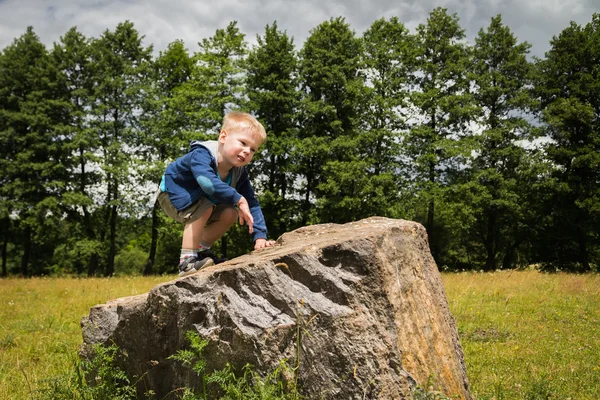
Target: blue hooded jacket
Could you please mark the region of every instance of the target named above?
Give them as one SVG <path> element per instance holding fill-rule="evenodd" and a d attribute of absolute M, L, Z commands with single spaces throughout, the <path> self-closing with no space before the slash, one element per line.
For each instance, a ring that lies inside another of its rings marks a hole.
<path fill-rule="evenodd" d="M 161 190 L 168 193 L 170 201 L 180 212 L 196 203 L 202 197 L 206 197 L 214 203 L 235 206 L 242 196 L 247 200 L 254 222 L 253 242 L 260 238 L 266 239 L 267 235 L 265 220 L 252 187 L 245 167 L 233 167 L 228 178 L 228 182 L 222 181 L 219 176 L 217 165 L 217 157 L 218 141 L 191 141 L 190 146 L 190 151 L 167 166 L 161 185 Z"/>

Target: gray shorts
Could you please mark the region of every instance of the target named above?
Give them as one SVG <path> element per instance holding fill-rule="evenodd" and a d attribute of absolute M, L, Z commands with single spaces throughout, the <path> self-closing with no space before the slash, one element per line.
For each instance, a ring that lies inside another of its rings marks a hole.
<path fill-rule="evenodd" d="M 194 221 L 200 218 L 209 208 L 214 209 L 206 224 L 209 224 L 220 219 L 221 212 L 227 208 L 235 209 L 234 207 L 223 204 L 214 204 L 208 199 L 203 197 L 198 201 L 182 211 L 178 211 L 171 202 L 167 193 L 161 191 L 158 195 L 158 200 L 161 207 L 168 216 L 181 223 L 185 223 L 186 224 Z"/>

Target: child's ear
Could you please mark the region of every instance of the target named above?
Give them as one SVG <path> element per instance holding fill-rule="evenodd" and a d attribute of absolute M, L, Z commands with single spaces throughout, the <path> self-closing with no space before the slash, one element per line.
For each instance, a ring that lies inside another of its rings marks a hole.
<path fill-rule="evenodd" d="M 227 135 L 226 129 L 225 131 L 223 128 L 219 134 L 219 139 L 217 140 L 221 143 L 224 143 L 225 139 Z"/>

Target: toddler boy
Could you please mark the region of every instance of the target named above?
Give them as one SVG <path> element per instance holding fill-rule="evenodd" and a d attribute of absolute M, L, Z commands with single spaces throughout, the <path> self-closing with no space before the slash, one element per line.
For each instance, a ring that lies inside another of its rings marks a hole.
<path fill-rule="evenodd" d="M 268 240 L 264 217 L 251 185 L 245 166 L 249 164 L 259 147 L 266 140 L 266 130 L 250 113 L 231 112 L 226 115 L 217 141 L 192 141 L 190 151 L 167 166 L 160 185 L 159 202 L 166 214 L 177 221 L 185 224 L 183 235 L 179 267 L 179 276 L 189 275 L 204 267 L 225 261 L 216 257 L 210 250 L 211 245 L 229 230 L 238 218 L 241 225 L 246 224 L 253 239 L 255 250 L 275 245 L 274 240 Z"/>

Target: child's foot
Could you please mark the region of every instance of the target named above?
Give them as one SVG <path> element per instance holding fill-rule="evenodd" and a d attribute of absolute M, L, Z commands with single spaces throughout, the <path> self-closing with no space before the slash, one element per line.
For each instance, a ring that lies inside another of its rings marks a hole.
<path fill-rule="evenodd" d="M 216 256 L 210 249 L 205 249 L 207 250 L 199 251 L 198 254 L 198 258 L 204 258 L 206 257 L 212 259 L 213 263 L 215 264 L 219 264 L 229 260 L 226 258 L 221 258 Z"/>
<path fill-rule="evenodd" d="M 215 264 L 212 258 L 208 257 L 204 257 L 201 259 L 194 257 L 189 257 L 180 262 L 179 267 L 179 276 L 181 277 L 192 274 L 196 272 L 205 267 Z"/>

